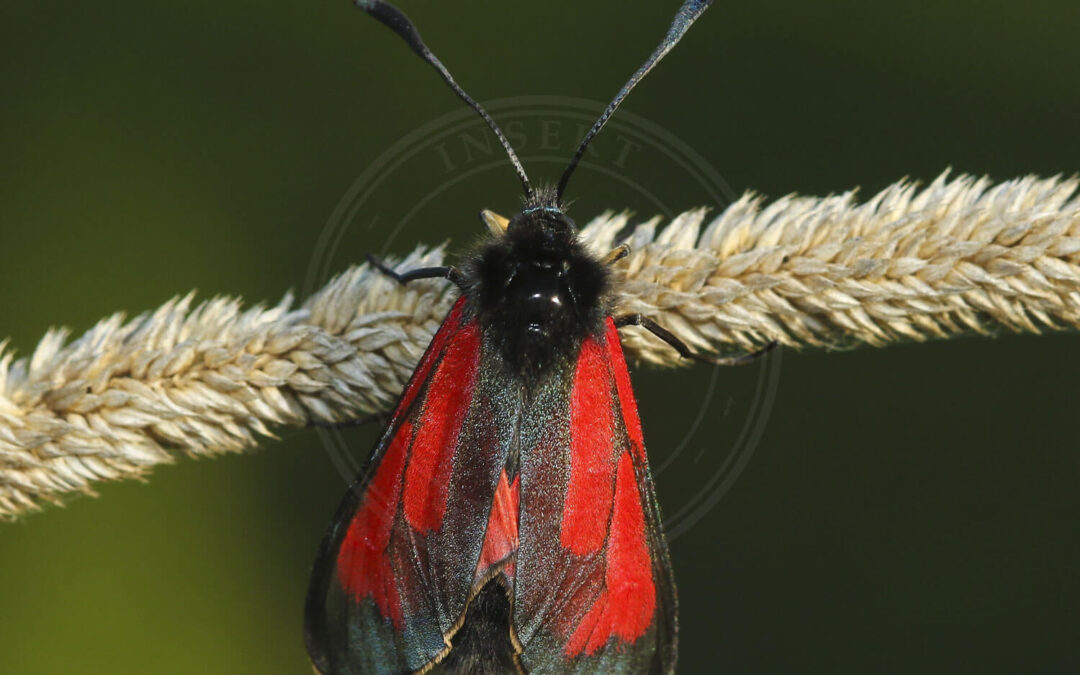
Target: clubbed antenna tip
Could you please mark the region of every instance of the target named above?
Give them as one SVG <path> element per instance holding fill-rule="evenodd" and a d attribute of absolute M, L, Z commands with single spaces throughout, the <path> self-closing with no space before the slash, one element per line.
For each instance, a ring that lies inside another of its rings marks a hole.
<path fill-rule="evenodd" d="M 686 0 L 677 12 L 666 35 L 648 59 L 630 78 L 623 86 L 600 116 L 593 126 L 585 136 L 560 179 L 557 190 L 557 199 L 561 202 L 568 182 L 591 140 L 596 136 L 629 93 L 675 46 L 682 38 L 691 26 L 709 6 L 712 0 Z"/>
<path fill-rule="evenodd" d="M 504 148 L 524 189 L 526 197 L 531 197 L 533 191 L 523 166 L 506 137 L 490 115 L 458 85 L 449 71 L 431 51 L 422 40 L 416 27 L 407 16 L 392 4 L 378 0 L 353 0 L 356 6 L 392 30 L 404 40 L 420 58 L 432 65 L 449 87 L 471 108 L 476 112 L 492 130 Z"/>

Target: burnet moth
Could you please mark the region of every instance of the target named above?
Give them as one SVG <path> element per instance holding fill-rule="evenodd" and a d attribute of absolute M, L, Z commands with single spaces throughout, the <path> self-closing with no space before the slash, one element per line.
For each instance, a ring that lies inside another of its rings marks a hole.
<path fill-rule="evenodd" d="M 407 385 L 366 467 L 348 491 L 318 552 L 306 603 L 305 638 L 314 667 L 322 674 L 430 672 L 503 673 L 670 673 L 676 662 L 676 591 L 618 328 L 642 326 L 687 357 L 695 357 L 681 341 L 645 316 L 614 316 L 608 266 L 628 253 L 624 245 L 600 260 L 577 239 L 575 223 L 564 213 L 563 191 L 587 146 L 634 86 L 667 54 L 708 6 L 711 0 L 685 0 L 661 43 L 612 100 L 583 139 L 554 190 L 534 189 L 506 137 L 486 112 L 460 88 L 402 12 L 381 0 L 357 0 L 357 6 L 396 32 L 485 121 L 503 145 L 524 188 L 524 209 L 508 220 L 486 211 L 481 214 L 494 235 L 460 267 L 423 268 L 401 273 L 379 266 L 401 283 L 423 278 L 446 278 L 462 291 Z M 751 356 L 712 362 L 735 363 Z"/>

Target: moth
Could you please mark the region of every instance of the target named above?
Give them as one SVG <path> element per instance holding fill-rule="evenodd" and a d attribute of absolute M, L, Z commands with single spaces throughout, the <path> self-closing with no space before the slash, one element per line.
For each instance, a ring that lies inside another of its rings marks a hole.
<path fill-rule="evenodd" d="M 346 495 L 322 543 L 314 568 L 305 609 L 305 637 L 313 665 L 322 674 L 419 672 L 517 673 L 671 673 L 677 652 L 676 591 L 636 405 L 618 331 L 628 326 L 641 326 L 688 358 L 697 358 L 681 341 L 649 318 L 639 315 L 614 316 L 610 265 L 630 252 L 625 244 L 601 259 L 586 249 L 564 207 L 564 190 L 584 151 L 632 88 L 668 53 L 709 5 L 709 0 L 685 0 L 659 46 L 617 94 L 585 136 L 555 189 L 534 189 L 507 138 L 482 107 L 460 88 L 402 12 L 382 0 L 359 0 L 356 5 L 401 36 L 486 123 L 501 142 L 525 190 L 523 211 L 507 219 L 485 210 L 481 215 L 493 234 L 460 268 L 438 267 L 399 272 L 375 263 L 402 284 L 421 278 L 446 278 L 460 289 L 460 296 L 437 332 L 408 383 L 368 463 Z M 756 354 L 711 362 L 739 363 Z"/>

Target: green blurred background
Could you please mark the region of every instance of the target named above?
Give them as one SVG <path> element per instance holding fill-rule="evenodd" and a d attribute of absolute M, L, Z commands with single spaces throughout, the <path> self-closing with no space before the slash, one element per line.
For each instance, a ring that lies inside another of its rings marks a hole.
<path fill-rule="evenodd" d="M 770 423 L 745 472 L 714 509 L 671 544 L 682 605 L 681 672 L 783 673 L 1076 672 L 1080 669 L 1080 489 L 1073 334 L 962 340 L 838 354 L 786 352 Z M 142 312 L 190 288 L 266 301 L 303 286 L 318 233 L 357 175 L 395 141 L 440 115 L 458 110 L 458 103 L 394 37 L 343 2 L 106 0 L 92 3 L 4 3 L 0 10 L 0 331 L 25 356 L 51 324 L 82 330 L 112 311 Z M 866 196 L 904 175 L 928 181 L 946 167 L 999 179 L 1080 171 L 1080 5 L 1074 1 L 777 2 L 717 3 L 664 65 L 631 96 L 625 108 L 677 134 L 717 168 L 736 192 L 827 194 L 859 185 Z M 315 433 L 289 432 L 253 453 L 162 468 L 147 483 L 108 484 L 92 497 L 0 527 L 0 673 L 308 673 L 301 637 L 302 603 L 314 550 L 345 486 Z M 586 3 L 402 2 L 434 49 L 478 100 L 545 93 L 604 102 L 655 44 L 678 2 Z M 753 400 L 757 369 L 635 372 L 635 380 L 654 466 L 682 443 L 688 449 L 658 480 L 662 503 L 672 512 L 734 442 Z M 387 248 L 401 254 L 417 241 L 471 241 L 478 207 L 514 208 L 513 175 L 493 170 L 439 197 L 439 216 L 413 221 Z M 579 220 L 608 207 L 643 207 L 634 195 L 594 189 L 599 179 L 583 171 L 572 184 Z M 680 208 L 700 203 L 668 170 L 641 165 L 631 177 Z M 387 243 L 376 229 L 350 232 L 336 269 Z M 382 187 L 378 204 L 410 204 L 423 197 L 408 180 Z M 363 428 L 349 437 L 359 457 L 368 450 L 377 430 Z"/>

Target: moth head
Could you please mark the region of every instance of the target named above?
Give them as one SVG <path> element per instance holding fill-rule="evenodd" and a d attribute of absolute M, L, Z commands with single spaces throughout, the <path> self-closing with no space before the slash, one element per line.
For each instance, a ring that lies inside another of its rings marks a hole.
<path fill-rule="evenodd" d="M 531 207 L 514 216 L 507 224 L 506 236 L 514 248 L 523 251 L 532 251 L 541 255 L 545 253 L 560 255 L 575 242 L 577 231 L 576 223 L 557 208 L 553 207 Z"/>
<path fill-rule="evenodd" d="M 546 251 L 555 252 L 562 251 L 574 242 L 577 232 L 576 223 L 559 209 L 554 207 L 532 207 L 524 210 L 510 219 L 487 209 L 480 211 L 480 218 L 493 236 L 510 244 L 512 248 L 524 248 L 542 252 Z"/>

